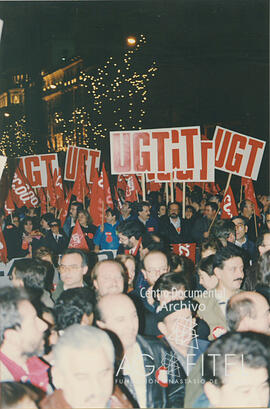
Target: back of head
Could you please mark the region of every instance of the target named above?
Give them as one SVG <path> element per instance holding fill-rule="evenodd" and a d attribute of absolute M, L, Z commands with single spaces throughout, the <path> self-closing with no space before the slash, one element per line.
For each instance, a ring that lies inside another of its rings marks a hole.
<path fill-rule="evenodd" d="M 270 371 L 270 350 L 269 337 L 265 335 L 252 332 L 237 332 L 233 333 L 229 332 L 220 337 L 211 344 L 204 356 L 204 372 L 203 377 L 204 381 L 213 383 L 215 386 L 220 387 L 226 382 L 226 367 L 228 372 L 230 367 L 227 362 L 228 356 L 231 356 L 233 361 L 248 368 L 265 368 L 269 375 Z M 234 368 L 232 363 L 230 360 L 231 368 Z M 213 355 L 216 355 L 216 359 L 213 359 Z"/>
<path fill-rule="evenodd" d="M 68 327 L 74 324 L 81 324 L 84 313 L 89 317 L 94 310 L 95 300 L 95 296 L 93 291 L 85 287 L 81 288 L 68 289 L 62 292 L 57 301 L 54 307 L 55 319 L 55 323 L 58 331 L 60 330 L 64 330 Z"/>
<path fill-rule="evenodd" d="M 270 287 L 270 250 L 268 250 L 259 257 L 258 262 L 257 282 L 258 283 L 265 285 Z"/>
<path fill-rule="evenodd" d="M 235 295 L 231 297 L 227 304 L 226 309 L 226 320 L 229 331 L 237 331 L 242 320 L 246 317 L 256 319 L 256 307 L 252 298 L 252 294 L 257 294 L 250 292 L 244 292 Z"/>
<path fill-rule="evenodd" d="M 18 382 L 1 382 L 0 387 L 0 405 L 1 409 L 10 409 L 33 408 L 37 408 L 36 402 L 41 399 L 44 395 L 42 391 L 34 387 L 30 384 L 25 384 Z"/>
<path fill-rule="evenodd" d="M 14 262 L 16 278 L 22 280 L 25 288 L 43 290 L 46 277 L 48 270 L 51 266 L 50 263 L 40 259 L 21 259 Z"/>
<path fill-rule="evenodd" d="M 143 228 L 142 224 L 137 221 L 130 220 L 132 221 L 124 221 L 118 225 L 117 229 L 118 233 L 121 233 L 125 236 L 129 238 L 133 237 L 133 235 L 137 241 L 142 235 L 144 231 L 144 226 Z"/>
<path fill-rule="evenodd" d="M 213 254 L 209 256 L 201 259 L 199 263 L 198 262 L 197 270 L 201 270 L 205 272 L 210 276 L 214 275 L 213 267 L 214 255 L 215 254 Z"/>
<path fill-rule="evenodd" d="M 53 349 L 54 363 L 57 368 L 61 371 L 65 371 L 65 363 L 70 350 L 76 351 L 78 353 L 84 353 L 88 350 L 95 351 L 102 349 L 106 355 L 113 368 L 114 362 L 114 348 L 112 342 L 107 334 L 102 330 L 92 326 L 82 326 L 78 324 L 74 324 L 66 329 L 63 335 L 59 339 L 57 343 Z"/>
<path fill-rule="evenodd" d="M 230 235 L 236 236 L 235 235 L 235 227 L 234 223 L 230 220 L 224 220 L 222 219 L 215 222 L 211 231 L 211 237 L 213 237 L 222 240 L 222 239 L 227 240 L 229 239 Z"/>

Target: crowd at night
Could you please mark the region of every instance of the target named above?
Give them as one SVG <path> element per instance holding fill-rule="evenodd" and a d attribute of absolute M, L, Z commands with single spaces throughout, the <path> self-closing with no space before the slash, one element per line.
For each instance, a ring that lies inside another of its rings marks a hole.
<path fill-rule="evenodd" d="M 258 0 L 82 1 L 0 1 L 0 403 L 2 409 L 141 408 L 270 407 L 270 209 L 269 176 L 269 5 L 266 0 Z"/>

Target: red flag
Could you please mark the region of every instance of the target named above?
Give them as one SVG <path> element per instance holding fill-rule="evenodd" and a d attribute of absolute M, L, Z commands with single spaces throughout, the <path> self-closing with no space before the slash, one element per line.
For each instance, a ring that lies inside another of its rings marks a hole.
<path fill-rule="evenodd" d="M 142 194 L 141 188 L 136 176 L 137 175 L 130 175 L 126 177 L 126 182 L 127 182 L 125 194 L 125 201 L 134 202 L 138 200 L 138 194 Z"/>
<path fill-rule="evenodd" d="M 122 203 L 117 190 L 115 186 L 114 188 L 115 194 L 115 200 L 116 198 L 118 210 L 121 210 L 122 206 Z"/>
<path fill-rule="evenodd" d="M 7 249 L 6 244 L 2 230 L 1 225 L 0 227 L 0 258 L 2 262 L 7 263 Z"/>
<path fill-rule="evenodd" d="M 118 175 L 117 180 L 117 189 L 123 189 L 121 190 L 126 191 L 126 188 L 127 184 L 124 176 L 122 175 Z"/>
<path fill-rule="evenodd" d="M 72 193 L 72 191 L 70 190 L 64 202 L 63 208 L 61 209 L 60 210 L 59 218 L 61 223 L 62 228 L 64 224 L 67 216 L 68 214 L 69 205 Z"/>
<path fill-rule="evenodd" d="M 221 219 L 230 219 L 233 217 L 238 215 L 238 212 L 234 197 L 231 187 L 229 185 L 229 187 L 222 201 L 220 207 L 221 205 L 222 212 Z"/>
<path fill-rule="evenodd" d="M 107 206 L 113 209 L 114 207 L 113 201 L 112 198 L 110 186 L 108 176 L 105 167 L 104 163 L 103 161 L 102 170 L 103 183 L 104 197 L 104 202 L 105 202 Z"/>
<path fill-rule="evenodd" d="M 47 193 L 50 205 L 54 207 L 57 207 L 57 202 L 55 190 L 55 186 L 53 181 L 50 166 L 47 173 Z"/>
<path fill-rule="evenodd" d="M 40 187 L 37 191 L 38 197 L 40 201 L 41 211 L 41 215 L 45 214 L 47 211 L 47 204 L 46 195 L 44 191 L 44 188 Z"/>
<path fill-rule="evenodd" d="M 69 244 L 68 248 L 74 248 L 89 251 L 89 250 L 85 237 L 84 233 L 83 233 L 80 225 L 78 219 L 73 229 Z"/>
<path fill-rule="evenodd" d="M 175 200 L 180 203 L 183 201 L 183 192 L 177 185 L 176 187 L 176 191 L 175 189 L 176 194 L 175 196 Z"/>
<path fill-rule="evenodd" d="M 260 211 L 257 202 L 253 185 L 252 179 L 250 179 L 242 177 L 241 180 L 241 185 L 243 185 L 245 190 L 244 191 L 245 196 L 245 200 L 250 200 L 254 205 L 255 213 L 259 218 L 260 216 Z"/>
<path fill-rule="evenodd" d="M 102 224 L 105 204 L 104 203 L 103 179 L 103 178 L 98 176 L 98 173 L 96 169 L 94 171 L 94 181 L 92 187 L 90 204 L 88 210 L 91 217 L 94 225 L 98 226 Z"/>
<path fill-rule="evenodd" d="M 188 258 L 190 258 L 195 264 L 196 250 L 196 243 L 182 243 L 178 244 L 172 244 L 171 246 L 173 250 L 173 253 L 180 255 L 182 255 Z"/>
<path fill-rule="evenodd" d="M 30 186 L 25 176 L 19 167 L 18 167 L 14 175 L 12 183 L 12 191 L 13 199 L 17 207 L 21 207 L 25 205 L 27 207 L 37 207 L 39 203 L 39 201 L 35 194 L 33 190 Z"/>
<path fill-rule="evenodd" d="M 5 214 L 6 216 L 13 213 L 15 210 L 15 205 L 12 196 L 12 190 L 9 190 L 7 198 L 5 202 L 4 208 Z"/>
<path fill-rule="evenodd" d="M 53 181 L 55 189 L 56 198 L 57 204 L 57 209 L 59 210 L 63 208 L 65 197 L 63 188 L 63 184 L 61 172 L 60 168 L 56 169 L 55 170 L 53 176 Z"/>
<path fill-rule="evenodd" d="M 146 185 L 148 193 L 149 191 L 152 192 L 160 191 L 161 189 L 161 183 L 153 182 L 147 182 Z"/>
<path fill-rule="evenodd" d="M 89 190 L 88 186 L 86 182 L 85 169 L 85 164 L 82 160 L 80 168 L 77 172 L 77 176 L 73 185 L 72 192 L 73 195 L 75 195 L 78 202 L 83 203 L 84 201 L 84 197 L 87 196 Z"/>

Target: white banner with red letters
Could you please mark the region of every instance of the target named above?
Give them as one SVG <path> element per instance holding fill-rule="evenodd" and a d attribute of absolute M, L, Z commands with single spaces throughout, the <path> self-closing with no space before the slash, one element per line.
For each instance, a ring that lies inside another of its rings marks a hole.
<path fill-rule="evenodd" d="M 32 188 L 47 187 L 47 174 L 50 170 L 51 174 L 53 175 L 55 171 L 59 173 L 59 167 L 57 153 L 51 153 L 49 154 L 34 155 L 22 157 L 21 156 L 19 165 L 23 172 L 27 180 Z"/>
<path fill-rule="evenodd" d="M 209 140 L 210 141 L 206 141 L 202 140 L 201 143 L 201 162 L 202 164 L 201 169 L 197 168 L 193 170 L 182 171 L 180 170 L 173 170 L 173 182 L 181 182 L 185 181 L 190 182 L 215 182 L 215 155 L 214 142 Z M 155 183 L 170 182 L 171 180 L 171 173 L 158 173 L 154 174 L 149 172 L 146 176 L 146 181 L 149 182 L 157 182 Z"/>
<path fill-rule="evenodd" d="M 240 176 L 257 180 L 258 175 L 265 147 L 266 142 L 240 133 L 217 126 L 215 130 L 214 138 L 215 144 L 215 168 Z"/>
<path fill-rule="evenodd" d="M 77 172 L 79 172 L 80 168 L 79 164 L 83 161 L 85 162 L 85 169 L 86 179 L 87 183 L 92 183 L 94 176 L 94 169 L 99 169 L 101 151 L 85 148 L 73 146 L 69 146 L 66 154 L 65 169 L 64 176 L 64 180 L 70 181 L 74 181 L 77 176 Z"/>
<path fill-rule="evenodd" d="M 201 169 L 201 137 L 199 125 L 193 127 L 173 128 L 132 131 L 110 132 L 111 171 L 111 174 L 127 174 L 150 173 L 171 172 L 175 169 L 183 171 Z"/>

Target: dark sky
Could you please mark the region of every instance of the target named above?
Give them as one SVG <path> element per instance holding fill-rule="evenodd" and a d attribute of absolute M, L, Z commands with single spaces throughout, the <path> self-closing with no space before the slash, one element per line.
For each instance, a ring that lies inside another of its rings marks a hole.
<path fill-rule="evenodd" d="M 34 71 L 55 66 L 56 58 L 62 50 L 82 56 L 91 65 L 101 65 L 109 55 L 117 56 L 124 50 L 126 35 L 144 33 L 148 40 L 143 52 L 143 59 L 156 60 L 159 67 L 159 72 L 152 91 L 152 101 L 149 107 L 151 114 L 146 119 L 146 126 L 154 128 L 170 126 L 201 125 L 220 123 L 227 127 L 237 124 L 237 131 L 268 141 L 269 135 L 268 113 L 269 109 L 269 40 L 269 13 L 267 0 L 199 0 L 116 1 L 24 2 L 0 2 L 0 16 L 4 21 L 4 25 L 0 47 L 0 73 L 12 69 Z M 259 176 L 264 191 L 267 187 L 264 180 L 269 181 L 269 144 L 267 144 L 263 166 Z"/>

